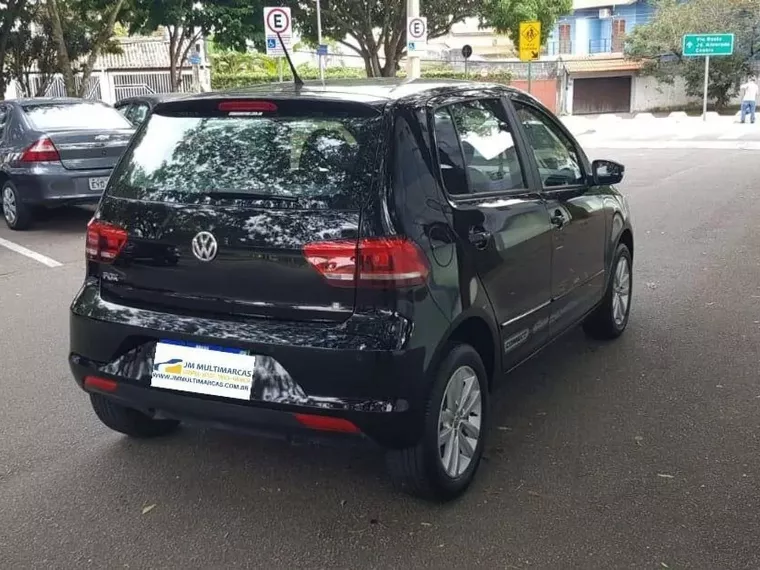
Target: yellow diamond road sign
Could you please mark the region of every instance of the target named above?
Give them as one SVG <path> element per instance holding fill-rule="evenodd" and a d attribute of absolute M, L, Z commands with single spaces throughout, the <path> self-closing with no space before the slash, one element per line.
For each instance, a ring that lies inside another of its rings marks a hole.
<path fill-rule="evenodd" d="M 539 21 L 525 21 L 520 23 L 519 32 L 519 58 L 523 61 L 539 60 L 540 56 L 541 36 L 541 25 Z"/>

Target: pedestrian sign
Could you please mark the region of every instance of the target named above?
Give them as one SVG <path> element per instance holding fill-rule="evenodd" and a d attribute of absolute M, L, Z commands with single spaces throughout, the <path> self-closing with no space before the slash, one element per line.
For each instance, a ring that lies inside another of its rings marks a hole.
<path fill-rule="evenodd" d="M 292 50 L 292 24 L 291 9 L 283 7 L 265 7 L 263 11 L 264 15 L 264 24 L 266 40 L 266 53 L 270 56 L 284 56 L 284 50 L 278 38 L 278 33 L 281 38 L 285 49 Z"/>
<path fill-rule="evenodd" d="M 724 34 L 687 34 L 683 36 L 683 56 L 689 57 L 710 56 L 729 56 L 733 54 L 734 48 L 734 34 L 730 33 Z"/>
<path fill-rule="evenodd" d="M 541 23 L 538 21 L 522 21 L 519 27 L 519 58 L 523 61 L 531 61 L 540 59 L 541 35 Z"/>

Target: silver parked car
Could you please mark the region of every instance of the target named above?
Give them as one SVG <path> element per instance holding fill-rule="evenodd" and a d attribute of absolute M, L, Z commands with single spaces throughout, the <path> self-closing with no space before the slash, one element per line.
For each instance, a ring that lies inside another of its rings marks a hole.
<path fill-rule="evenodd" d="M 5 101 L 0 104 L 0 180 L 3 216 L 7 225 L 14 230 L 28 229 L 38 208 L 49 208 L 63 205 L 95 203 L 99 200 L 113 168 L 127 146 L 134 131 L 133 125 L 112 107 L 102 102 L 79 99 L 51 98 L 38 98 Z"/>

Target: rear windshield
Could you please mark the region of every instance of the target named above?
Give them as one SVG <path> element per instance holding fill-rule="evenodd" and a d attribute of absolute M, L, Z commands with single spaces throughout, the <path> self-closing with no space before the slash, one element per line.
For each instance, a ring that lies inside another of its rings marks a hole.
<path fill-rule="evenodd" d="M 381 115 L 317 114 L 303 116 L 262 115 L 254 116 L 167 116 L 154 113 L 136 138 L 113 178 L 108 195 L 139 200 L 199 203 L 228 198 L 276 200 L 309 204 L 313 207 L 350 208 L 359 207 L 367 194 L 378 159 Z"/>
<path fill-rule="evenodd" d="M 28 106 L 24 108 L 27 117 L 35 128 L 41 130 L 72 129 L 117 129 L 132 128 L 131 124 L 116 110 L 106 105 L 94 103 L 76 103 L 72 104 L 52 104 Z"/>

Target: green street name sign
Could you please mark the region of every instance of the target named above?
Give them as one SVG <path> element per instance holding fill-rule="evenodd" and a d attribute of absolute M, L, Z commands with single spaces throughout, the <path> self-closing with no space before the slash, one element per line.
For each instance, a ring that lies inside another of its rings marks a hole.
<path fill-rule="evenodd" d="M 725 56 L 732 55 L 734 50 L 734 34 L 687 34 L 683 36 L 683 56 L 691 57 L 706 56 Z"/>

